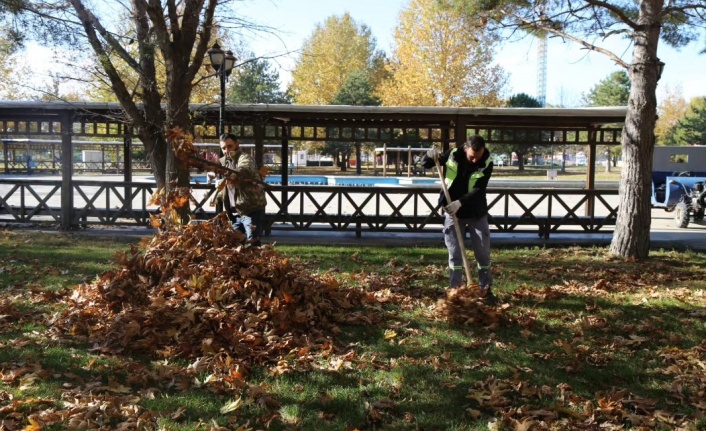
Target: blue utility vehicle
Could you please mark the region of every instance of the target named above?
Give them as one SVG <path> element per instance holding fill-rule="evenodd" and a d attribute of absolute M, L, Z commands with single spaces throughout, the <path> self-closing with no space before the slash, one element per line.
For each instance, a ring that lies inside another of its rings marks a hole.
<path fill-rule="evenodd" d="M 706 146 L 659 146 L 654 149 L 652 180 L 652 206 L 656 208 L 663 208 L 668 212 L 675 211 L 674 221 L 677 227 L 683 228 L 687 227 L 691 218 L 698 222 L 703 220 L 706 201 Z"/>

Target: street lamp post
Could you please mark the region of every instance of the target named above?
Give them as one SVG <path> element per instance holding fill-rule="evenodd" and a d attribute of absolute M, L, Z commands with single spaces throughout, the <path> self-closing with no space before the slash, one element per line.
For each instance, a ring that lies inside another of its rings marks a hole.
<path fill-rule="evenodd" d="M 231 73 L 236 61 L 236 59 L 231 51 L 223 51 L 217 42 L 207 51 L 211 64 L 215 71 L 219 79 L 220 87 L 220 104 L 218 130 L 219 139 L 225 132 L 224 116 L 225 114 L 225 85 L 228 77 Z M 219 200 L 216 205 L 216 212 L 219 213 L 223 210 L 223 204 Z M 224 156 L 219 144 L 218 149 L 219 158 Z"/>
<path fill-rule="evenodd" d="M 219 79 L 220 85 L 220 105 L 218 131 L 219 136 L 225 133 L 224 114 L 225 116 L 225 86 L 227 79 L 230 75 L 237 59 L 236 58 L 231 51 L 223 51 L 217 42 L 207 52 L 209 56 L 211 64 L 215 71 Z"/>

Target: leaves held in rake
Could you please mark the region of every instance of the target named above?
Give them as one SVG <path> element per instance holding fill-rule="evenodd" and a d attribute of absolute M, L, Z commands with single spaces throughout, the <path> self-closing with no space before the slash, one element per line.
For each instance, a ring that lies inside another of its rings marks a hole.
<path fill-rule="evenodd" d="M 463 286 L 463 287 L 448 289 L 446 293 L 446 297 L 439 299 L 434 310 L 435 316 L 440 320 L 452 323 L 486 327 L 488 329 L 495 329 L 501 324 L 510 322 L 505 312 L 510 305 L 503 304 L 498 307 L 490 306 L 485 303 L 478 286 Z"/>

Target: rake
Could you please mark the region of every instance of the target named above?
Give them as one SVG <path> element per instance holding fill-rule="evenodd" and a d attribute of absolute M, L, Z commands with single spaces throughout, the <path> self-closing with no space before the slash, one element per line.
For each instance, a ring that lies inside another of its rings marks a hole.
<path fill-rule="evenodd" d="M 455 229 L 457 239 L 462 252 L 462 256 L 467 282 L 469 285 L 471 281 L 471 272 L 466 253 L 464 241 L 466 236 L 462 235 L 460 224 L 455 214 L 451 214 L 451 215 Z M 451 204 L 451 200 L 446 183 L 445 183 L 441 167 L 438 158 L 434 158 L 435 163 L 439 176 L 440 180 L 447 204 Z"/>

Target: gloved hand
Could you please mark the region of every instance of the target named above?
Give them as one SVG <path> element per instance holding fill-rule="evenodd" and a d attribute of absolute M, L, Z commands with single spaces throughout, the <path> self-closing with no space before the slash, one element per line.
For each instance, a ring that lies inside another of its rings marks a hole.
<path fill-rule="evenodd" d="M 444 207 L 445 211 L 449 214 L 451 215 L 455 215 L 461 207 L 461 203 L 457 200 L 453 201 Z"/>
<path fill-rule="evenodd" d="M 428 150 L 426 154 L 427 158 L 434 160 L 438 160 L 440 155 L 440 151 L 437 148 L 433 147 L 432 148 Z"/>
<path fill-rule="evenodd" d="M 233 183 L 229 178 L 225 177 L 216 181 L 216 186 L 217 190 L 221 190 L 227 186 L 225 185 L 233 185 Z"/>

